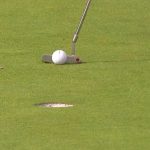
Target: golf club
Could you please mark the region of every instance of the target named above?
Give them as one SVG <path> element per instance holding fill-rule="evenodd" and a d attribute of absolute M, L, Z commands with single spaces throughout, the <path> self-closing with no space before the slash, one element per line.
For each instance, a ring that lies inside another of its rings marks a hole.
<path fill-rule="evenodd" d="M 78 39 L 78 36 L 82 27 L 84 21 L 88 10 L 91 2 L 91 0 L 87 0 L 86 5 L 85 7 L 79 23 L 75 32 L 73 36 L 72 43 L 72 50 L 71 55 L 67 55 L 67 58 L 66 63 L 73 63 L 77 64 L 82 62 L 81 61 L 79 57 L 77 56 L 76 55 L 76 43 Z M 42 61 L 45 63 L 50 63 L 54 62 L 52 60 L 52 55 L 48 54 L 46 54 L 42 56 Z"/>

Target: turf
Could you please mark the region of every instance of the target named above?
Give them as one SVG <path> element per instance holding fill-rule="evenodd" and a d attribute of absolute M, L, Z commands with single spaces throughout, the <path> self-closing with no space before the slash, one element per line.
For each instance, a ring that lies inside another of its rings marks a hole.
<path fill-rule="evenodd" d="M 124 1 L 120 0 L 101 0 L 93 1 L 78 41 L 77 48 L 77 53 L 86 63 L 78 65 L 60 65 L 45 64 L 41 62 L 41 56 L 45 53 L 51 53 L 56 49 L 63 49 L 70 54 L 70 45 L 72 36 L 83 9 L 85 2 L 80 0 L 67 0 L 63 1 L 59 0 L 28 0 L 24 1 L 16 0 L 0 0 L 0 65 L 5 68 L 0 70 L 0 149 L 3 150 L 107 150 L 135 150 L 148 149 L 150 146 L 149 142 L 150 140 L 150 84 L 150 30 L 149 26 L 150 22 L 150 0 L 128 0 Z M 44 102 L 56 102 L 74 104 L 74 108 L 60 109 L 52 109 L 37 107 L 33 104 Z"/>

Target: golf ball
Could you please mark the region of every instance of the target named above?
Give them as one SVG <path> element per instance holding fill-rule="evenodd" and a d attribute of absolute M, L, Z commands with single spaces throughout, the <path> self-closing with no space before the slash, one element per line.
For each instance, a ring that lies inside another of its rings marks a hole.
<path fill-rule="evenodd" d="M 66 53 L 62 50 L 55 50 L 57 51 L 53 52 L 52 56 L 52 60 L 54 64 L 64 64 L 66 62 L 67 58 L 67 57 Z"/>

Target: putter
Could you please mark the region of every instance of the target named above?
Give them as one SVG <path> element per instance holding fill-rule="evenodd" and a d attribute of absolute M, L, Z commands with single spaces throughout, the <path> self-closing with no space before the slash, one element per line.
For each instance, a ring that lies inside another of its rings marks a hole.
<path fill-rule="evenodd" d="M 87 14 L 87 12 L 89 8 L 91 1 L 92 0 L 87 0 L 87 2 L 84 10 L 79 23 L 75 32 L 73 36 L 72 43 L 72 48 L 71 55 L 67 55 L 67 59 L 66 63 L 72 63 L 76 64 L 81 63 L 81 61 L 79 57 L 77 56 L 76 55 L 76 43 L 78 39 L 78 36 L 80 32 L 84 21 Z M 48 54 L 46 54 L 42 56 L 42 61 L 45 63 L 53 63 L 52 60 L 52 55 Z"/>

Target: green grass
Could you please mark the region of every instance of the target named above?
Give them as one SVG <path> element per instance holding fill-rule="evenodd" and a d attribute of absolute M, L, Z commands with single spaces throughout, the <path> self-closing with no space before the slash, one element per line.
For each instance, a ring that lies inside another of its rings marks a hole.
<path fill-rule="evenodd" d="M 0 149 L 3 150 L 143 150 L 148 150 L 150 138 L 150 79 L 149 81 L 150 73 L 150 11 L 150 0 L 113 0 L 93 1 L 78 41 L 77 48 L 77 53 L 86 63 L 79 65 L 66 65 L 58 66 L 50 64 L 45 64 L 41 62 L 41 55 L 45 53 L 51 53 L 56 49 L 65 49 L 67 53 L 70 53 L 70 45 L 72 36 L 83 9 L 85 2 L 80 0 L 47 0 L 43 1 L 37 0 L 28 0 L 24 1 L 16 0 L 0 0 L 0 65 L 5 66 L 0 71 Z M 76 105 L 72 108 L 64 109 L 51 109 L 35 107 L 34 104 L 42 102 L 62 102 Z"/>

